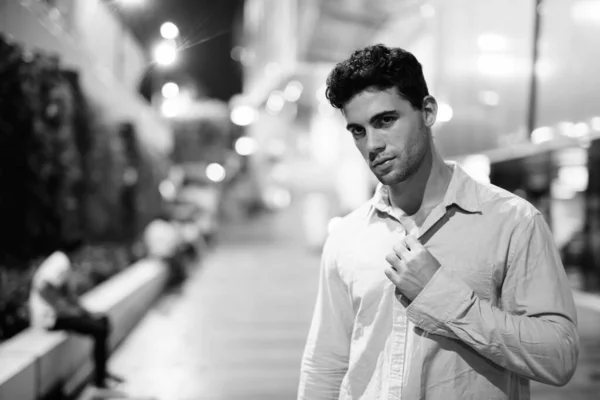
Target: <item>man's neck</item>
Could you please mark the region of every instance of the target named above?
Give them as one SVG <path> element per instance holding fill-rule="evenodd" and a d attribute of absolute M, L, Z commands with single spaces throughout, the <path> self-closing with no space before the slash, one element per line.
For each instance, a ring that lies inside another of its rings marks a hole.
<path fill-rule="evenodd" d="M 401 209 L 404 213 L 414 219 L 417 225 L 421 225 L 431 210 L 443 200 L 445 193 L 452 176 L 452 169 L 444 161 L 435 149 L 433 142 L 430 142 L 430 147 L 417 171 L 405 181 L 398 184 L 389 186 L 389 197 L 392 207 Z"/>

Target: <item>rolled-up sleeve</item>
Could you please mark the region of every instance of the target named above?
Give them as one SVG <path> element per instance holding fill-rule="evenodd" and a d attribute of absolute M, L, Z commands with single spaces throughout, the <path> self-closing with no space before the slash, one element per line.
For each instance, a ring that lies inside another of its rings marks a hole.
<path fill-rule="evenodd" d="M 428 332 L 461 340 L 483 356 L 506 369 L 530 379 L 553 385 L 561 386 L 567 383 L 575 372 L 578 356 L 579 339 L 576 324 L 576 311 L 569 283 L 550 231 L 541 214 L 537 213 L 521 224 L 513 236 L 509 249 L 509 258 L 505 277 L 501 289 L 500 308 L 478 298 L 470 287 L 440 268 L 426 287 L 407 309 L 407 314 L 413 323 Z"/>
<path fill-rule="evenodd" d="M 298 400 L 338 399 L 341 384 L 344 377 L 347 372 L 354 315 L 349 293 L 346 286 L 340 277 L 335 260 L 333 247 L 330 238 L 324 247 L 321 263 L 318 294 L 311 325 L 302 361 L 298 394 Z"/>

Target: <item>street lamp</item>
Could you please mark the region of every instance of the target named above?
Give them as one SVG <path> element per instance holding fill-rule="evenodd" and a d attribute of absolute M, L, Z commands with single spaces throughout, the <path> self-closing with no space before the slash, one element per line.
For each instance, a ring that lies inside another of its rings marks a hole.
<path fill-rule="evenodd" d="M 179 29 L 174 23 L 167 21 L 162 24 L 160 28 L 160 33 L 163 39 L 162 41 L 158 43 L 154 49 L 154 58 L 157 63 L 162 66 L 168 66 L 173 64 L 177 59 L 177 44 L 176 40 L 179 36 Z"/>
<path fill-rule="evenodd" d="M 177 48 L 175 42 L 171 40 L 162 40 L 154 49 L 154 59 L 159 65 L 163 66 L 167 66 L 171 65 L 175 63 L 177 59 Z"/>
<path fill-rule="evenodd" d="M 208 179 L 216 183 L 222 182 L 226 177 L 226 172 L 225 168 L 221 165 L 217 163 L 210 163 L 206 168 L 206 175 Z"/>
<path fill-rule="evenodd" d="M 175 83 L 173 82 L 166 82 L 162 87 L 161 92 L 163 96 L 164 97 L 168 99 L 173 98 L 179 95 L 180 90 L 179 86 Z"/>
<path fill-rule="evenodd" d="M 161 105 L 164 115 L 171 117 L 175 116 L 175 111 L 173 106 L 174 102 L 164 100 L 173 100 L 177 95 L 179 91 L 179 87 L 173 83 L 168 83 L 162 86 L 162 97 L 158 91 L 162 74 L 161 69 L 172 66 L 177 62 L 178 56 L 178 50 L 177 39 L 179 36 L 179 29 L 174 23 L 166 21 L 160 26 L 160 32 L 162 40 L 155 44 L 152 52 L 154 61 L 156 65 L 152 66 L 152 89 L 151 100 L 154 105 Z"/>
<path fill-rule="evenodd" d="M 253 123 L 257 119 L 258 115 L 256 110 L 250 106 L 246 105 L 236 105 L 232 110 L 230 114 L 230 118 L 233 123 L 239 126 L 247 126 Z"/>
<path fill-rule="evenodd" d="M 173 23 L 171 22 L 166 22 L 161 25 L 160 30 L 161 35 L 164 39 L 171 40 L 176 39 L 179 35 L 179 30 L 177 26 Z"/>

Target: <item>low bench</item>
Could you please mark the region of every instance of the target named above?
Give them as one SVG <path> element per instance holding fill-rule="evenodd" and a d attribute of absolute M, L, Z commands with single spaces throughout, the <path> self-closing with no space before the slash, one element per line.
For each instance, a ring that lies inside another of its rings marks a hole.
<path fill-rule="evenodd" d="M 63 332 L 51 332 L 34 328 L 29 328 L 0 345 L 0 400 L 35 400 L 74 394 L 86 382 L 92 371 L 92 341 L 88 338 Z M 109 316 L 112 326 L 110 349 L 114 350 L 127 336 L 162 292 L 166 284 L 168 276 L 168 266 L 159 260 L 146 259 L 138 262 L 82 296 L 82 304 L 91 311 L 102 312 Z"/>

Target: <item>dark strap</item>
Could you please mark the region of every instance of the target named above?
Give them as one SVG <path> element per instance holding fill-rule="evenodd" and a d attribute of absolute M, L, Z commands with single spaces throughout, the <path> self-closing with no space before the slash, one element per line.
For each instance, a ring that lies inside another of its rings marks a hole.
<path fill-rule="evenodd" d="M 447 209 L 445 214 L 437 221 L 423 234 L 419 237 L 419 241 L 424 245 L 445 225 L 456 212 L 455 206 L 452 206 Z M 395 296 L 405 308 L 409 306 L 411 302 L 400 292 L 398 288 L 395 288 Z"/>
<path fill-rule="evenodd" d="M 419 241 L 424 245 L 445 225 L 456 212 L 456 207 L 452 206 L 447 209 L 445 214 L 435 223 L 424 233 L 419 237 Z"/>

